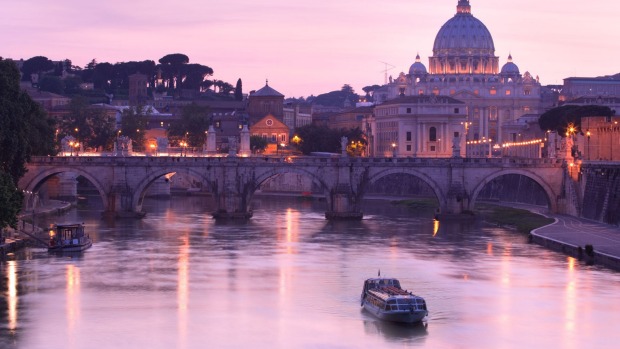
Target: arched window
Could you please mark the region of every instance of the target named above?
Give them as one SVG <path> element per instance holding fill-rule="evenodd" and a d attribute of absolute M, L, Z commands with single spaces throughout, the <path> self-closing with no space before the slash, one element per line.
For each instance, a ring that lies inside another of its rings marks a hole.
<path fill-rule="evenodd" d="M 429 132 L 429 141 L 437 141 L 437 132 L 435 127 L 430 127 Z"/>

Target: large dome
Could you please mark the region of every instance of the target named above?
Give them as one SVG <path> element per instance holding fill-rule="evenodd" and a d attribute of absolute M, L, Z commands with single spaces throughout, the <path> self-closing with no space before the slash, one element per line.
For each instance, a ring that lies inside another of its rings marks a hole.
<path fill-rule="evenodd" d="M 492 37 L 489 31 L 483 23 L 472 15 L 470 6 L 468 0 L 459 0 L 457 7 L 457 12 L 455 16 L 449 20 L 442 26 L 437 35 L 434 42 L 433 52 L 434 56 L 456 55 L 463 56 L 494 56 L 495 49 Z"/>

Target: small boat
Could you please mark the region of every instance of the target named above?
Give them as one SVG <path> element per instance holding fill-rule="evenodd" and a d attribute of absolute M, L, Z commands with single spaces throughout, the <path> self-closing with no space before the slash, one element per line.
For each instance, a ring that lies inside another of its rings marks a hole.
<path fill-rule="evenodd" d="M 83 223 L 78 223 L 74 224 L 62 224 L 54 225 L 52 229 L 50 229 L 49 234 L 50 238 L 48 246 L 48 251 L 53 252 L 80 252 L 92 246 L 92 242 L 89 236 L 85 234 Z"/>
<path fill-rule="evenodd" d="M 428 314 L 427 306 L 425 300 L 421 297 L 413 294 L 401 288 L 400 283 L 397 279 L 377 277 L 365 280 L 361 297 L 361 306 L 379 319 L 388 321 L 406 323 L 414 323 L 422 321 Z"/>

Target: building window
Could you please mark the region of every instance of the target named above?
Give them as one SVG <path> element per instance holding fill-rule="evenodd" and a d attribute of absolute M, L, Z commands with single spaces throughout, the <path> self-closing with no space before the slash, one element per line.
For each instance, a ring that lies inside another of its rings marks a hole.
<path fill-rule="evenodd" d="M 271 137 L 271 142 L 273 143 L 277 142 L 277 136 L 276 134 L 272 134 Z"/>
<path fill-rule="evenodd" d="M 406 113 L 409 114 L 411 113 L 411 108 L 406 108 Z"/>
<path fill-rule="evenodd" d="M 475 89 L 477 90 L 474 90 L 474 94 L 477 95 L 479 95 L 479 90 Z"/>
<path fill-rule="evenodd" d="M 434 146 L 430 146 L 430 151 L 434 152 L 435 150 L 436 152 L 436 147 Z"/>
<path fill-rule="evenodd" d="M 497 91 L 497 90 L 493 88 L 492 89 L 491 88 L 489 92 L 490 94 L 491 95 L 496 95 Z"/>
<path fill-rule="evenodd" d="M 435 95 L 439 95 L 439 89 L 436 87 L 435 87 L 432 92 L 434 96 Z"/>
<path fill-rule="evenodd" d="M 410 144 L 406 145 L 406 151 L 410 152 L 412 148 Z"/>
<path fill-rule="evenodd" d="M 285 134 L 281 134 L 280 137 L 280 142 L 286 142 L 286 136 Z"/>
<path fill-rule="evenodd" d="M 532 92 L 528 89 L 524 90 L 524 92 L 525 95 L 530 95 L 531 93 Z"/>
<path fill-rule="evenodd" d="M 437 140 L 437 132 L 435 127 L 430 127 L 429 132 L 429 140 L 434 142 L 435 141 Z"/>
<path fill-rule="evenodd" d="M 409 130 L 407 133 L 406 131 L 406 139 L 407 141 L 411 141 L 412 139 L 412 134 Z"/>
<path fill-rule="evenodd" d="M 423 95 L 424 94 L 424 90 L 423 89 L 419 89 L 418 92 L 419 95 Z"/>
<path fill-rule="evenodd" d="M 505 91 L 506 96 L 507 95 L 511 95 L 511 89 L 510 91 L 509 89 Z"/>
<path fill-rule="evenodd" d="M 459 108 L 454 108 L 454 113 L 457 114 L 459 113 Z"/>
<path fill-rule="evenodd" d="M 454 138 L 458 138 L 460 134 L 459 133 L 457 130 L 455 133 L 454 131 Z"/>
<path fill-rule="evenodd" d="M 450 95 L 454 95 L 455 94 L 455 90 L 453 89 L 450 90 Z"/>

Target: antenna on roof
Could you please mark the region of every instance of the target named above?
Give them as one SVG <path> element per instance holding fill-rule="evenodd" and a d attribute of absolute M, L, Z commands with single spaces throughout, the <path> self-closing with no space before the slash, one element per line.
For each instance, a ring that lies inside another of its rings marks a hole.
<path fill-rule="evenodd" d="M 378 277 L 380 277 L 380 268 L 378 271 Z"/>
<path fill-rule="evenodd" d="M 385 65 L 385 69 L 381 72 L 384 72 L 384 84 L 387 84 L 388 81 L 387 72 L 392 69 L 396 67 L 395 66 L 391 64 L 386 62 L 381 61 L 379 61 Z"/>

